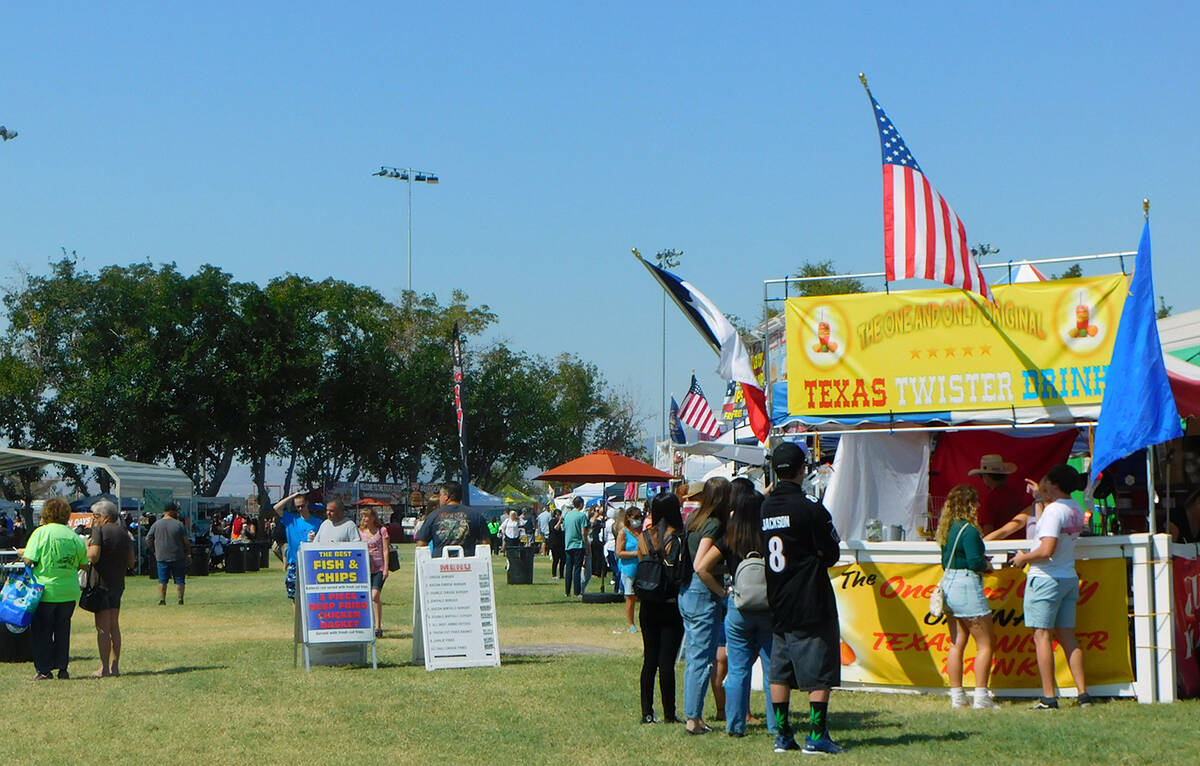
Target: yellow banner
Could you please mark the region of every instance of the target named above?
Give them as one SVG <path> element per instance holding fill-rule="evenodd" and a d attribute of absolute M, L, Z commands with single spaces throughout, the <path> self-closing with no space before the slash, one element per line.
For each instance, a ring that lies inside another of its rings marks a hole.
<path fill-rule="evenodd" d="M 853 565 L 830 570 L 838 604 L 842 641 L 842 678 L 844 682 L 938 688 L 946 685 L 946 660 L 951 643 L 945 617 L 933 619 L 928 610 L 928 595 L 943 575 L 939 565 L 882 563 Z M 1099 559 L 1076 562 L 1080 583 L 1076 635 L 1083 650 L 1087 683 L 1093 685 L 1130 682 L 1133 678 L 1128 639 L 1126 567 L 1124 559 Z M 1036 688 L 1040 686 L 1032 630 L 1023 625 L 1024 570 L 1004 569 L 984 577 L 984 588 L 991 608 L 997 639 L 990 685 L 995 688 Z M 1059 687 L 1073 686 L 1063 651 L 1056 646 L 1056 670 Z M 967 685 L 972 685 L 975 648 L 973 639 L 968 645 L 964 669 Z"/>
<path fill-rule="evenodd" d="M 792 298 L 786 302 L 788 414 L 806 416 L 932 412 L 1100 404 L 1127 284 L 1125 275 L 1104 276 L 1000 286 L 993 290 L 997 302 L 989 304 L 976 295 L 953 289 Z"/>

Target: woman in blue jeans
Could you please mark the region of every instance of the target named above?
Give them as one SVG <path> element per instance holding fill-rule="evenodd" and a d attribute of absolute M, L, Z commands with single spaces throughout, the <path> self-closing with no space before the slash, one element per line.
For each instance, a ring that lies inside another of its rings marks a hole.
<path fill-rule="evenodd" d="M 687 719 L 687 733 L 694 735 L 703 734 L 713 730 L 703 721 L 703 708 L 709 683 L 711 669 L 716 659 L 718 624 L 724 620 L 724 597 L 718 598 L 700 578 L 693 576 L 679 595 L 679 608 L 683 620 L 685 639 L 684 712 Z M 700 507 L 686 519 L 687 556 L 694 566 L 705 557 L 717 538 L 722 537 L 729 512 L 730 482 L 723 477 L 713 477 L 705 483 Z"/>
<path fill-rule="evenodd" d="M 740 610 L 729 601 L 725 619 L 725 630 L 727 638 L 728 673 L 725 679 L 725 712 L 727 733 L 734 737 L 744 737 L 749 706 L 751 672 L 756 659 L 762 660 L 764 670 L 770 667 L 772 636 L 771 615 L 768 610 Z M 764 496 L 756 491 L 736 493 L 724 538 L 716 541 L 696 567 L 696 573 L 712 593 L 724 599 L 727 590 L 718 573 L 722 566 L 731 573 L 736 573 L 738 565 L 753 553 L 761 554 L 761 521 L 760 508 Z M 769 733 L 773 736 L 778 733 L 769 694 L 766 694 L 766 719 Z"/>

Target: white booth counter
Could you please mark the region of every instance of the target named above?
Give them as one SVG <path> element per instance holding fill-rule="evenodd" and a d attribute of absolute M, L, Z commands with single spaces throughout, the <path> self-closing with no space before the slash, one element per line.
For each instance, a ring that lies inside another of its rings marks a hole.
<path fill-rule="evenodd" d="M 1080 538 L 1076 548 L 1080 590 L 1076 632 L 1084 654 L 1089 692 L 1096 696 L 1136 697 L 1141 702 L 1176 700 L 1176 666 L 1172 554 L 1198 567 L 1197 546 L 1172 546 L 1167 535 L 1136 534 Z M 947 687 L 945 668 L 950 641 L 945 619 L 929 615 L 929 594 L 942 576 L 940 547 L 932 541 L 871 542 L 854 540 L 841 543 L 842 556 L 830 573 L 838 603 L 842 640 L 842 688 L 911 693 L 944 691 Z M 1023 622 L 1024 569 L 1000 568 L 1010 552 L 1029 550 L 1029 541 L 1013 540 L 985 544 L 996 571 L 984 576 L 984 588 L 992 610 L 997 639 L 990 686 L 998 697 L 1032 697 L 1041 695 L 1032 632 Z M 1058 684 L 1064 697 L 1076 694 L 1063 654 L 1057 649 Z M 971 679 L 974 643 L 968 645 L 965 672 Z"/>

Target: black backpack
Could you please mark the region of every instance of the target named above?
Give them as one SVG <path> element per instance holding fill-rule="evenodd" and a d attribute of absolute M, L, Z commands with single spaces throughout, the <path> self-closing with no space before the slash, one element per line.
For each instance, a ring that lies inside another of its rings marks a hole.
<path fill-rule="evenodd" d="M 672 532 L 664 537 L 664 531 L 661 527 L 657 530 L 658 534 L 657 548 L 652 539 L 652 533 L 645 536 L 645 541 L 649 556 L 639 560 L 634 579 L 634 589 L 639 599 L 645 602 L 663 603 L 677 597 L 685 575 L 682 563 L 685 538 L 678 532 Z"/>

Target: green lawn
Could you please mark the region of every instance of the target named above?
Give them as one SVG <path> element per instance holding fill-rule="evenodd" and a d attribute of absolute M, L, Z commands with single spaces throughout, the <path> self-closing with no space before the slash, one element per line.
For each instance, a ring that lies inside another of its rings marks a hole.
<path fill-rule="evenodd" d="M 495 561 L 502 647 L 560 644 L 611 650 L 605 653 L 505 656 L 501 668 L 430 672 L 411 665 L 411 550 L 385 588 L 384 637 L 379 646 L 380 668 L 315 668 L 311 674 L 292 667 L 291 607 L 284 594 L 279 565 L 260 573 L 189 578 L 188 605 L 158 607 L 156 586 L 146 577 L 130 578 L 121 615 L 125 644 L 121 679 L 86 679 L 98 663 L 91 615 L 77 610 L 73 629 L 71 681 L 33 683 L 32 664 L 0 664 L 0 679 L 9 699 L 9 753 L 21 763 L 254 764 L 439 762 L 444 763 L 675 764 L 776 763 L 799 754 L 775 755 L 761 726 L 739 741 L 720 733 L 685 738 L 681 726 L 640 726 L 637 685 L 641 638 L 620 632 L 625 622 L 620 605 L 583 605 L 565 600 L 560 583 L 549 583 L 549 561 L 538 558 L 535 586 L 506 586 L 501 558 Z M 945 697 L 834 693 L 831 718 L 835 739 L 854 748 L 838 762 L 879 764 L 1006 763 L 1170 764 L 1195 762 L 1179 748 L 1195 749 L 1200 702 L 1152 707 L 1124 701 L 1048 713 L 1027 711 L 1028 702 L 1006 703 L 996 712 L 951 711 Z"/>

